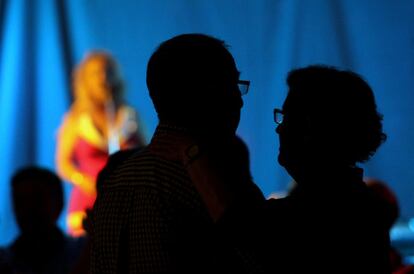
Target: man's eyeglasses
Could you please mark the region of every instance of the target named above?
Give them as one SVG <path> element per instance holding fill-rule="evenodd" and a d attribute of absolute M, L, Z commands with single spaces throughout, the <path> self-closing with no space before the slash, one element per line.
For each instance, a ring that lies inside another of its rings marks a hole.
<path fill-rule="evenodd" d="M 278 125 L 282 124 L 284 116 L 283 111 L 281 109 L 275 108 L 273 111 L 273 115 L 275 123 Z"/>
<path fill-rule="evenodd" d="M 246 80 L 238 80 L 238 85 L 241 95 L 246 95 L 248 93 L 250 84 L 250 81 Z"/>

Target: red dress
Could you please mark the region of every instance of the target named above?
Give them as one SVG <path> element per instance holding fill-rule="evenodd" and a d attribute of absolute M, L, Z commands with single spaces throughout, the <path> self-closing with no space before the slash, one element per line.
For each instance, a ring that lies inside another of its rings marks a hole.
<path fill-rule="evenodd" d="M 95 145 L 80 137 L 76 142 L 74 149 L 73 156 L 73 161 L 76 163 L 79 170 L 82 174 L 86 174 L 91 177 L 96 179 L 98 174 L 105 164 L 108 158 L 108 154 L 107 150 L 103 150 Z M 92 208 L 96 197 L 95 195 L 90 195 L 84 192 L 78 187 L 74 185 L 72 192 L 70 196 L 68 212 L 70 213 L 73 212 L 84 211 Z"/>
<path fill-rule="evenodd" d="M 76 139 L 72 150 L 71 161 L 80 174 L 94 179 L 95 183 L 98 174 L 104 166 L 110 154 L 121 148 L 131 147 L 141 145 L 140 141 L 137 134 L 137 123 L 135 111 L 128 107 L 124 107 L 119 110 L 121 115 L 120 124 L 114 129 L 110 130 L 110 136 L 109 140 L 102 135 L 95 126 L 90 115 L 85 113 L 80 116 L 76 125 Z M 78 236 L 83 234 L 82 221 L 86 214 L 86 210 L 92 209 L 97 195 L 86 193 L 78 186 L 73 184 L 73 186 L 69 201 L 67 222 L 69 233 L 73 236 Z"/>

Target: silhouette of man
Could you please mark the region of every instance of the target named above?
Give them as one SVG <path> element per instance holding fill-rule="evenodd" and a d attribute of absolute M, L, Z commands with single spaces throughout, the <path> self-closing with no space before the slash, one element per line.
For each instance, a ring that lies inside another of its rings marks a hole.
<path fill-rule="evenodd" d="M 11 180 L 12 188 L 13 207 L 17 223 L 20 230 L 20 234 L 12 244 L 7 248 L 0 251 L 0 273 L 48 273 L 52 274 L 65 273 L 69 273 L 75 264 L 83 245 L 83 239 L 73 239 L 65 236 L 57 226 L 56 222 L 63 208 L 63 194 L 62 183 L 58 176 L 45 168 L 34 167 L 26 167 L 16 172 Z"/>
<path fill-rule="evenodd" d="M 221 142 L 234 138 L 240 117 L 240 110 L 243 104 L 239 87 L 239 73 L 233 58 L 223 41 L 201 34 L 184 34 L 172 38 L 162 43 L 152 55 L 147 65 L 147 86 L 159 118 L 159 123 L 150 143 L 147 147 L 127 157 L 116 156 L 123 161 L 114 168 L 105 172 L 106 177 L 100 185 L 98 196 L 91 219 L 92 257 L 92 273 L 214 273 L 218 271 L 226 271 L 221 255 L 225 250 L 214 234 L 213 224 L 205 208 L 184 167 L 196 157 L 199 149 L 198 144 L 188 148 L 188 160 L 184 164 L 170 152 L 176 151 L 175 136 L 182 134 L 190 136 L 199 144 Z"/>

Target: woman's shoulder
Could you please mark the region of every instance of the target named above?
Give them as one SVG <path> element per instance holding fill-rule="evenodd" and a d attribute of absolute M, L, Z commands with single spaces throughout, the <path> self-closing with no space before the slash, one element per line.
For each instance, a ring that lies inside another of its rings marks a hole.
<path fill-rule="evenodd" d="M 64 114 L 64 115 L 59 126 L 58 131 L 59 134 L 67 135 L 71 133 L 74 133 L 78 130 L 77 129 L 79 122 L 80 115 L 78 113 L 71 111 L 69 111 Z"/>

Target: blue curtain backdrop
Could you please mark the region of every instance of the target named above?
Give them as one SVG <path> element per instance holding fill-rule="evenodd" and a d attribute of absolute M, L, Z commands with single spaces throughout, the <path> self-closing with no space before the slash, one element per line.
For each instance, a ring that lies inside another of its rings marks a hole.
<path fill-rule="evenodd" d="M 97 48 L 111 51 L 119 62 L 127 84 L 127 99 L 138 111 L 145 126 L 145 135 L 149 140 L 158 122 L 145 85 L 145 69 L 148 58 L 160 42 L 180 33 L 197 32 L 209 34 L 225 40 L 231 47 L 243 79 L 251 80 L 251 90 L 245 98 L 239 133 L 249 146 L 251 154 L 251 166 L 254 178 L 265 194 L 284 190 L 291 179 L 276 162 L 278 142 L 272 117 L 272 109 L 281 105 L 286 94 L 285 77 L 290 69 L 316 63 L 323 63 L 354 70 L 364 76 L 374 89 L 380 110 L 383 114 L 388 140 L 369 163 L 365 165 L 367 175 L 385 180 L 397 194 L 401 205 L 403 218 L 414 217 L 414 92 L 414 1 L 306 0 L 143 0 L 136 1 L 82 0 L 0 0 L 0 244 L 9 243 L 18 232 L 12 215 L 9 181 L 11 174 L 18 168 L 28 164 L 37 164 L 54 169 L 56 132 L 64 113 L 70 105 L 70 71 L 88 50 Z M 66 194 L 71 186 L 66 185 Z M 63 217 L 59 223 L 64 226 Z"/>

